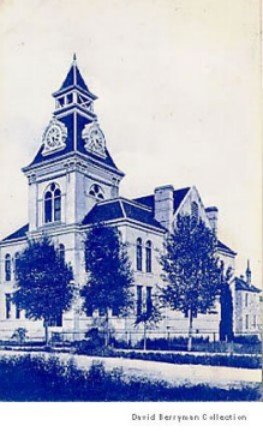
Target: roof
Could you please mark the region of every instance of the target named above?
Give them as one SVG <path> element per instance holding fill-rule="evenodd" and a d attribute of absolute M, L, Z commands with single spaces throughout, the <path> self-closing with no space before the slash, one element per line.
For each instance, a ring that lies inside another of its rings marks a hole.
<path fill-rule="evenodd" d="M 153 227 L 158 228 L 164 230 L 161 224 L 154 219 L 153 212 L 145 207 L 138 204 L 138 203 L 122 198 L 117 198 L 117 199 L 106 201 L 101 202 L 95 205 L 91 211 L 86 215 L 82 222 L 84 225 L 88 224 L 108 222 L 118 219 L 131 220 L 149 225 Z"/>
<path fill-rule="evenodd" d="M 3 239 L 2 241 L 6 241 L 15 240 L 25 237 L 29 229 L 29 224 L 27 224 L 23 226 L 16 231 L 11 234 Z"/>
<path fill-rule="evenodd" d="M 115 170 L 119 171 L 110 154 L 107 148 L 105 149 L 106 153 L 106 157 L 102 158 L 98 156 L 93 153 L 88 152 L 85 148 L 85 142 L 82 137 L 82 132 L 85 126 L 89 122 L 87 118 L 78 113 L 76 115 L 76 122 L 74 122 L 74 113 L 70 113 L 58 119 L 66 126 L 67 130 L 67 136 L 65 141 L 66 145 L 64 148 L 53 153 L 48 154 L 44 156 L 42 154 L 44 144 L 41 145 L 35 157 L 31 163 L 26 168 L 30 168 L 36 164 L 44 162 L 52 161 L 56 158 L 65 156 L 73 152 L 78 152 L 82 154 L 87 158 L 92 158 L 92 162 L 98 165 L 103 164 Z M 75 133 L 74 124 L 76 124 L 76 144 L 74 139 Z"/>
<path fill-rule="evenodd" d="M 224 252 L 234 256 L 238 254 L 237 253 L 233 251 L 230 247 L 226 246 L 224 243 L 219 240 L 217 240 L 217 245 L 218 249 L 219 249 Z"/>
<path fill-rule="evenodd" d="M 235 280 L 235 289 L 238 291 L 246 291 L 255 293 L 259 293 L 262 291 L 256 287 L 252 285 L 249 285 L 244 279 L 236 277 Z"/>
<path fill-rule="evenodd" d="M 95 95 L 91 93 L 82 76 L 76 63 L 75 59 L 74 59 L 69 71 L 59 90 L 52 95 L 55 96 L 59 96 L 59 94 L 74 88 L 76 88 L 82 91 L 89 96 L 89 97 L 94 100 L 98 98 Z"/>
<path fill-rule="evenodd" d="M 180 189 L 176 190 L 173 191 L 174 211 L 175 212 L 176 212 L 186 195 L 190 189 L 190 187 Z M 134 201 L 147 206 L 151 208 L 154 213 L 154 204 L 155 200 L 154 199 L 154 195 L 147 195 L 149 196 L 138 197 L 140 198 L 135 198 Z"/>

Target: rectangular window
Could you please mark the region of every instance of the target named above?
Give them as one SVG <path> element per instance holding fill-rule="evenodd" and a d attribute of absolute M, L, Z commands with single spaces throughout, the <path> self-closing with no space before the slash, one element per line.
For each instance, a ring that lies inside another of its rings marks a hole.
<path fill-rule="evenodd" d="M 58 315 L 53 318 L 50 318 L 48 324 L 51 327 L 61 327 L 62 325 L 62 321 L 63 321 L 62 317 L 62 313 L 59 313 Z"/>
<path fill-rule="evenodd" d="M 254 315 L 253 322 L 253 326 L 256 327 L 257 325 L 257 317 L 258 316 Z"/>
<path fill-rule="evenodd" d="M 142 286 L 137 286 L 137 316 L 140 316 L 142 312 Z"/>
<path fill-rule="evenodd" d="M 146 287 L 146 310 L 147 314 L 151 314 L 152 310 L 152 287 Z"/>
<path fill-rule="evenodd" d="M 19 304 L 16 304 L 16 319 L 20 319 L 21 311 Z"/>
<path fill-rule="evenodd" d="M 6 294 L 6 319 L 10 319 L 11 317 L 11 294 Z"/>
<path fill-rule="evenodd" d="M 112 316 L 113 316 L 117 317 L 119 314 L 119 310 L 117 306 L 116 306 L 112 308 Z"/>
<path fill-rule="evenodd" d="M 246 315 L 245 320 L 245 327 L 247 331 L 249 328 L 249 315 Z"/>
<path fill-rule="evenodd" d="M 249 294 L 247 292 L 245 295 L 245 307 L 248 307 Z"/>

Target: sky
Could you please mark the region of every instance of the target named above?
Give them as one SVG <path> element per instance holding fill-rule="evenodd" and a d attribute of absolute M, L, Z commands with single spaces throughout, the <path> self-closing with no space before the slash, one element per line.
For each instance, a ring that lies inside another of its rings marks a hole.
<path fill-rule="evenodd" d="M 222 241 L 238 252 L 236 270 L 238 275 L 245 272 L 247 258 L 251 263 L 253 282 L 261 288 L 262 238 L 262 173 L 260 91 L 259 0 L 116 0 L 22 0 L 0 0 L 0 200 L 1 206 L 0 237 L 7 235 L 27 222 L 27 181 L 20 169 L 30 163 L 41 144 L 42 134 L 52 115 L 54 103 L 51 93 L 59 88 L 71 64 L 73 53 L 77 53 L 78 65 L 91 91 L 99 97 L 95 104 L 95 110 L 107 140 L 107 146 L 117 165 L 126 175 L 121 185 L 121 195 L 130 198 L 152 193 L 156 186 L 171 184 L 178 188 L 195 185 L 200 193 L 205 206 L 216 205 L 219 209 L 219 236 Z"/>

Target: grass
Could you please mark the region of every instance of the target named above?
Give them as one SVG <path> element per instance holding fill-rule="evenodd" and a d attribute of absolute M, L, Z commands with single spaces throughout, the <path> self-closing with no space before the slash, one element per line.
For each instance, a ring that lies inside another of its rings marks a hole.
<path fill-rule="evenodd" d="M 173 386 L 164 381 L 154 381 L 147 378 L 129 377 L 125 376 L 121 368 L 116 368 L 109 372 L 105 370 L 102 362 L 94 362 L 88 371 L 78 369 L 72 360 L 62 364 L 58 358 L 52 357 L 48 359 L 41 357 L 32 357 L 28 354 L 24 356 L 0 357 L 0 401 L 7 401 L 124 401 L 241 401 L 259 401 L 261 396 L 259 385 L 247 385 L 242 388 L 223 389 L 206 385 Z"/>

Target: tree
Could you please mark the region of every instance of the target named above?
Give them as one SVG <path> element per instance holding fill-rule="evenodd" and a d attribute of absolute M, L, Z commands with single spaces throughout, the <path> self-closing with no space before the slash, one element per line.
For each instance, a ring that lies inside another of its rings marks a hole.
<path fill-rule="evenodd" d="M 155 295 L 154 298 L 154 302 L 150 297 L 146 303 L 147 304 L 143 304 L 142 310 L 137 314 L 137 317 L 135 321 L 135 326 L 139 326 L 142 322 L 143 326 L 143 349 L 146 350 L 147 346 L 147 330 L 155 327 L 158 322 L 163 318 L 161 311 L 162 305 L 159 296 Z"/>
<path fill-rule="evenodd" d="M 162 277 L 165 284 L 162 290 L 162 296 L 163 302 L 174 310 L 179 310 L 189 319 L 188 334 L 188 350 L 192 350 L 192 339 L 193 319 L 200 313 L 205 313 L 213 308 L 220 289 L 219 284 L 220 281 L 218 265 L 218 261 L 216 257 L 216 247 L 217 243 L 215 235 L 210 229 L 206 227 L 203 221 L 186 215 L 187 216 L 178 216 L 176 228 L 172 234 L 168 235 L 165 245 L 165 251 L 161 258 L 161 262 L 163 269 Z"/>
<path fill-rule="evenodd" d="M 15 273 L 16 285 L 17 289 L 13 297 L 13 301 L 19 308 L 24 309 L 28 318 L 33 320 L 44 319 L 45 337 L 46 345 L 48 342 L 48 328 L 51 322 L 55 320 L 62 315 L 62 313 L 69 310 L 71 306 L 73 298 L 73 285 L 71 282 L 73 278 L 72 269 L 61 257 L 51 241 L 46 236 L 37 241 L 29 241 L 27 247 L 18 256 L 16 260 Z"/>
<path fill-rule="evenodd" d="M 109 341 L 109 309 L 116 315 L 124 317 L 133 306 L 133 295 L 130 289 L 134 282 L 130 261 L 127 252 L 127 247 L 120 239 L 120 234 L 117 228 L 109 227 L 102 225 L 97 225 L 88 232 L 85 243 L 85 260 L 87 275 L 87 281 L 82 290 L 81 294 L 84 300 L 83 307 L 86 314 L 90 314 L 97 310 L 105 317 L 106 329 L 106 333 L 105 344 L 108 345 Z"/>
<path fill-rule="evenodd" d="M 221 309 L 220 332 L 220 340 L 230 342 L 233 340 L 233 300 L 230 285 L 231 280 L 233 276 L 233 269 L 229 266 L 225 272 L 224 262 L 222 260 L 220 267 L 220 301 Z"/>

